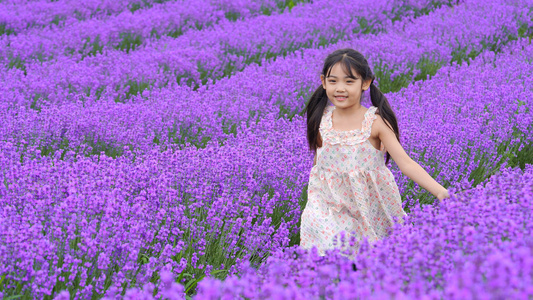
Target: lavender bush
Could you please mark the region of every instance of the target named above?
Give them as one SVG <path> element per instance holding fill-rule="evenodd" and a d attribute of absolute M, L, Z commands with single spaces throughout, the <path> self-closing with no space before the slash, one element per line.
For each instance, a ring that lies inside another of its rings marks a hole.
<path fill-rule="evenodd" d="M 502 169 L 500 173 L 472 189 L 465 190 L 438 204 L 415 209 L 409 214 L 404 226 L 396 224 L 388 237 L 371 245 L 367 243 L 355 260 L 358 270 L 354 272 L 349 260 L 337 250 L 330 250 L 325 257 L 318 256 L 316 250 L 304 251 L 297 247 L 283 249 L 273 254 L 259 270 L 248 267 L 243 270 L 240 276 L 231 276 L 223 282 L 209 278 L 199 283 L 198 299 L 226 299 L 240 297 L 251 299 L 262 299 L 274 297 L 301 299 L 317 298 L 342 299 L 470 299 L 478 298 L 489 299 L 505 298 L 526 299 L 533 296 L 533 244 L 531 223 L 533 200 L 533 165 L 527 165 L 524 171 L 518 168 Z"/>
<path fill-rule="evenodd" d="M 96 3 L 94 10 L 104 14 L 105 18 L 92 18 L 84 20 L 87 14 L 93 15 L 93 11 L 86 12 L 82 9 L 93 4 L 82 2 L 54 4 L 50 3 L 28 4 L 23 7 L 12 5 L 0 6 L 0 12 L 4 12 L 4 17 L 0 19 L 5 35 L 0 41 L 3 50 L 0 55 L 9 62 L 9 67 L 16 66 L 23 69 L 25 63 L 33 59 L 40 61 L 61 55 L 74 55 L 80 59 L 86 56 L 104 52 L 104 47 L 115 48 L 126 52 L 137 49 L 146 39 L 168 35 L 175 38 L 191 29 L 208 28 L 218 23 L 223 23 L 264 14 L 270 14 L 282 11 L 286 6 L 276 0 L 254 1 L 166 1 L 160 5 L 154 1 L 125 1 Z M 16 29 L 24 29 L 41 18 L 45 17 L 55 14 L 54 19 L 49 22 L 46 18 L 41 22 L 50 23 L 50 26 L 42 28 L 38 26 L 17 33 Z M 18 11 L 27 15 L 27 21 L 17 14 Z M 17 10 L 14 16 L 12 9 Z M 117 13 L 109 16 L 113 12 Z M 66 17 L 71 14 L 71 18 Z"/>
<path fill-rule="evenodd" d="M 133 159 L 131 152 L 116 159 L 101 156 L 99 160 L 68 155 L 63 160 L 42 156 L 20 163 L 18 152 L 7 144 L 2 145 L 2 164 L 9 167 L 3 171 L 3 183 L 1 187 L 3 236 L 7 246 L 2 248 L 3 266 L 2 274 L 9 274 L 3 282 L 4 290 L 40 298 L 66 287 L 82 298 L 100 295 L 111 285 L 119 289 L 158 279 L 158 270 L 165 266 L 196 276 L 182 278 L 187 282 L 209 273 L 224 275 L 235 271 L 235 264 L 249 260 L 259 264 L 270 250 L 289 244 L 289 228 L 294 228 L 301 208 L 298 202 L 305 180 L 305 162 L 296 158 L 306 154 L 306 149 L 295 144 L 281 148 L 279 144 L 296 136 L 297 123 L 263 121 L 254 129 L 220 148 L 216 143 L 201 151 L 194 148 L 173 152 L 154 152 Z M 284 137 L 278 136 L 279 143 L 272 143 L 265 133 L 274 131 L 285 132 Z M 23 265 L 8 263 L 20 260 Z"/>
<path fill-rule="evenodd" d="M 472 1 L 452 9 L 444 8 L 426 16 L 389 28 L 390 33 L 369 36 L 338 44 L 324 49 L 307 49 L 285 58 L 261 66 L 251 65 L 242 72 L 196 91 L 186 87 L 179 87 L 148 91 L 132 97 L 132 101 L 124 104 L 114 102 L 113 95 L 105 96 L 99 101 L 86 100 L 84 95 L 70 94 L 71 102 L 60 105 L 44 106 L 35 96 L 30 103 L 12 87 L 5 88 L 4 103 L 5 120 L 1 129 L 3 139 L 18 143 L 23 140 L 31 147 L 38 146 L 44 155 L 61 149 L 77 151 L 86 155 L 97 154 L 103 151 L 112 156 L 120 155 L 125 145 L 140 151 L 148 151 L 154 147 L 166 148 L 175 145 L 194 145 L 201 148 L 211 139 L 223 144 L 229 134 L 233 134 L 240 122 L 254 122 L 268 110 L 272 110 L 282 117 L 286 114 L 290 118 L 303 109 L 305 100 L 318 83 L 316 67 L 329 52 L 337 48 L 361 45 L 363 53 L 368 53 L 369 59 L 376 70 L 384 70 L 378 74 L 382 90 L 396 90 L 406 85 L 421 74 L 434 74 L 441 66 L 462 60 L 463 56 L 453 53 L 472 42 L 471 48 L 478 53 L 484 50 L 499 52 L 501 47 L 520 35 L 519 28 L 532 18 L 530 14 L 519 14 L 523 9 L 493 1 L 491 7 L 484 1 Z M 36 93 L 55 85 L 42 80 L 54 76 L 49 72 L 38 78 L 27 76 L 14 81 L 17 90 L 26 90 Z M 475 22 L 484 26 L 481 31 L 474 27 L 466 27 L 459 31 L 448 32 L 442 30 L 448 26 L 461 26 Z M 56 86 L 54 98 L 62 101 L 70 95 Z M 34 90 L 24 87 L 23 82 L 38 86 L 40 90 Z M 524 21 L 514 23 L 506 22 L 507 18 L 517 18 Z M 83 78 L 85 83 L 96 80 L 92 76 Z M 413 47 L 420 41 L 424 41 L 424 47 Z M 395 54 L 398 49 L 402 49 L 402 59 Z M 27 109 L 19 106 L 29 106 L 37 110 Z M 442 31 L 442 37 L 433 33 Z M 103 83 L 110 78 L 101 77 Z M 502 13 L 508 17 L 501 18 Z"/>
<path fill-rule="evenodd" d="M 150 282 L 157 284 L 159 271 L 166 270 L 179 274 L 179 281 L 185 284 L 184 291 L 191 292 L 204 276 L 224 276 L 240 272 L 249 261 L 256 267 L 273 251 L 298 244 L 298 217 L 306 200 L 306 186 L 311 157 L 305 146 L 305 121 L 297 115 L 291 122 L 271 114 L 255 124 L 242 124 L 236 137 L 230 137 L 223 146 L 210 142 L 205 149 L 189 148 L 177 151 L 154 151 L 138 156 L 128 151 L 114 160 L 103 155 L 98 160 L 94 157 L 80 157 L 68 152 L 60 161 L 58 152 L 56 157 L 39 156 L 21 161 L 19 151 L 11 144 L 3 144 L 2 165 L 6 165 L 1 193 L 5 208 L 3 220 L 6 244 L 2 257 L 10 257 L 33 266 L 30 273 L 5 260 L 6 287 L 14 293 L 18 289 L 26 295 L 45 295 L 64 288 L 82 298 L 104 294 L 106 288 L 119 293 L 140 283 Z M 511 74 L 507 69 L 525 68 L 533 47 L 525 40 L 511 45 L 499 56 L 480 56 L 469 65 L 450 67 L 449 73 L 459 77 L 482 72 L 496 76 Z M 420 132 L 429 132 L 439 117 L 419 120 L 416 127 L 410 127 L 401 117 L 400 122 L 404 137 L 415 136 Z M 447 129 L 448 136 L 466 143 L 479 135 L 476 131 L 466 132 L 459 127 Z M 475 141 L 481 146 L 474 151 L 490 153 L 491 134 Z M 448 73 L 440 74 L 425 82 L 430 86 L 449 81 Z M 501 122 L 493 122 L 491 130 L 500 138 L 508 132 Z M 442 163 L 443 174 L 453 174 L 457 165 L 453 163 Z M 453 147 L 448 140 L 439 139 L 436 149 Z M 468 121 L 471 116 L 452 113 L 460 124 Z M 413 197 L 414 192 L 406 189 L 405 182 L 399 181 L 404 195 Z M 499 111 L 502 120 L 517 113 L 512 109 L 507 113 Z M 484 96 L 458 104 L 483 102 Z M 474 166 L 477 161 L 468 162 L 469 157 L 455 159 Z M 522 110 L 522 118 L 531 120 L 530 111 Z M 482 64 L 482 59 L 494 59 L 493 64 Z M 450 111 L 458 100 L 447 102 Z M 452 160 L 456 154 L 451 153 L 442 159 Z M 419 115 L 419 109 L 413 108 L 410 114 Z M 495 82 L 494 78 L 487 76 L 486 81 Z M 49 277 L 42 277 L 44 267 Z M 484 109 L 483 104 L 473 108 Z M 16 238 L 9 232 L 18 232 Z M 459 88 L 456 92 L 468 92 Z M 508 126 L 520 124 L 515 121 Z M 270 132 L 282 133 L 273 136 Z M 24 251 L 18 249 L 40 249 Z M 480 84 L 480 90 L 487 88 Z"/>
<path fill-rule="evenodd" d="M 165 2 L 160 0 L 152 1 L 147 0 L 143 1 L 119 0 L 112 1 L 106 0 L 80 1 L 67 0 L 59 2 L 55 1 L 51 2 L 47 1 L 3 1 L 0 4 L 0 23 L 4 31 L 2 34 L 17 34 L 30 28 L 41 28 L 55 25 L 60 26 L 73 22 L 88 19 L 93 19 L 105 17 L 118 14 L 125 10 L 136 10 L 141 8 L 150 7 L 155 4 Z"/>
<path fill-rule="evenodd" d="M 138 25 L 145 33 L 125 32 L 122 40 L 121 30 L 115 31 L 112 23 L 103 25 L 101 34 L 92 27 L 88 27 L 94 36 L 99 35 L 120 49 L 105 48 L 99 43 L 88 45 L 71 36 L 79 31 L 65 31 L 66 36 L 43 38 L 47 45 L 25 38 L 23 43 L 6 40 L 10 47 L 1 47 L 6 67 L 5 74 L 10 78 L 16 76 L 30 86 L 24 89 L 24 98 L 46 103 L 64 101 L 69 94 L 86 95 L 89 101 L 103 97 L 122 102 L 129 100 L 132 95 L 142 94 L 143 90 L 185 84 L 195 87 L 232 74 L 253 62 L 260 63 L 264 60 L 287 54 L 301 48 L 329 44 L 337 41 L 355 30 L 359 36 L 364 34 L 360 29 L 369 28 L 378 31 L 390 22 L 386 15 L 397 11 L 397 7 L 403 3 L 386 1 L 377 2 L 371 1 L 367 6 L 353 6 L 350 1 L 336 1 L 325 0 L 310 4 L 302 4 L 282 14 L 270 16 L 260 16 L 237 22 L 223 22 L 211 29 L 190 31 L 178 37 L 169 36 L 147 41 L 146 47 L 139 48 L 144 37 L 151 35 L 151 29 Z M 396 12 L 397 18 L 403 17 L 402 12 L 407 17 L 428 11 L 443 4 L 422 0 L 416 1 L 405 11 Z M 325 28 L 314 21 L 326 15 L 334 16 L 336 21 Z M 67 45 L 84 51 L 64 56 Z M 362 17 L 367 15 L 376 16 L 363 24 L 359 24 Z M 117 16 L 115 23 L 125 26 Z M 92 51 L 95 56 L 84 57 Z M 55 56 L 53 60 L 45 60 L 49 56 Z M 124 53 L 136 47 L 138 50 Z M 257 31 L 266 33 L 258 36 Z M 160 22 L 156 17 L 152 22 Z M 146 12 L 152 14 L 153 9 Z"/>
<path fill-rule="evenodd" d="M 454 65 L 441 68 L 433 78 L 424 82 L 416 82 L 399 92 L 389 94 L 389 98 L 395 110 L 399 116 L 405 143 L 412 157 L 416 158 L 434 178 L 445 183 L 454 183 L 463 189 L 474 187 L 506 165 L 524 167 L 524 162 L 533 163 L 533 139 L 532 90 L 527 88 L 533 84 L 531 75 L 533 70 L 530 58 L 533 50 L 530 38 L 525 38 L 506 47 L 497 55 L 490 51 L 483 53 L 468 65 L 458 67 Z M 433 196 L 420 190 L 418 186 L 401 174 L 398 168 L 393 171 L 401 183 L 401 194 L 410 195 L 409 189 L 413 191 L 419 201 L 423 203 L 432 202 Z M 415 200 L 407 196 L 406 201 Z"/>

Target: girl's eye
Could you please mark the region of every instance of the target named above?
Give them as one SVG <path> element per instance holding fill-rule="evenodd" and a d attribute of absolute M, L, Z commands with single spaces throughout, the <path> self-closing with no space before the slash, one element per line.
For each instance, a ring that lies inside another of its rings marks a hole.
<path fill-rule="evenodd" d="M 347 81 L 347 83 L 353 83 L 355 81 L 349 80 L 351 81 Z"/>
<path fill-rule="evenodd" d="M 329 80 L 330 83 L 334 83 L 336 81 L 334 80 Z"/>

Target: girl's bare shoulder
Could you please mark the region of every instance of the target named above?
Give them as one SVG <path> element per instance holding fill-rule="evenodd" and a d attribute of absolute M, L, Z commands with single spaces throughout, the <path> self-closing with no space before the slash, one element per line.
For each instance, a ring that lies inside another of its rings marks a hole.
<path fill-rule="evenodd" d="M 371 135 L 374 139 L 380 136 L 380 132 L 383 132 L 384 130 L 388 130 L 392 131 L 392 126 L 389 127 L 390 123 L 382 118 L 380 114 L 379 113 L 379 109 L 376 109 L 375 113 L 377 117 L 373 122 L 371 130 Z"/>

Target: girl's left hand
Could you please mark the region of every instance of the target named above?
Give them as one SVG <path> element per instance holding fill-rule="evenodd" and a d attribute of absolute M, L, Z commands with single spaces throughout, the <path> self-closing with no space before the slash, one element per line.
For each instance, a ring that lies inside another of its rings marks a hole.
<path fill-rule="evenodd" d="M 446 199 L 444 198 L 449 198 L 450 196 L 448 190 L 445 190 L 441 192 L 437 195 L 437 198 L 440 200 Z"/>

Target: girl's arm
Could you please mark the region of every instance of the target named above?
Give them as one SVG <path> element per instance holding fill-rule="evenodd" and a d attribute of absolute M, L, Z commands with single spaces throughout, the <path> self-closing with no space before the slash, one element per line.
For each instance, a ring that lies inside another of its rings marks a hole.
<path fill-rule="evenodd" d="M 410 158 L 398 141 L 394 132 L 384 122 L 380 117 L 376 118 L 372 127 L 372 134 L 377 134 L 379 138 L 387 150 L 391 157 L 395 162 L 403 173 L 419 185 L 428 191 L 440 200 L 450 197 L 447 189 L 434 180 L 421 166 Z"/>

